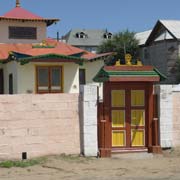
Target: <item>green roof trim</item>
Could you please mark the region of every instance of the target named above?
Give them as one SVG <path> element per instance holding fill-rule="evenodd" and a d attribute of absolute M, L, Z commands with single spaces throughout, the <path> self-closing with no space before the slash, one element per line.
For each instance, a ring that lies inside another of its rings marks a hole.
<path fill-rule="evenodd" d="M 165 80 L 166 78 L 166 76 L 165 76 L 161 73 L 155 68 L 153 70 L 147 71 L 137 71 L 139 70 L 135 71 L 131 70 L 130 71 L 118 70 L 120 71 L 114 70 L 115 71 L 109 70 L 105 70 L 104 67 L 102 67 L 95 77 L 94 76 L 93 81 L 98 82 L 105 82 L 109 80 L 109 78 L 114 77 L 160 77 L 160 81 Z"/>
<path fill-rule="evenodd" d="M 57 54 L 49 54 L 34 56 L 27 56 L 27 55 L 14 52 L 12 52 L 12 54 L 9 60 L 15 60 L 21 64 L 22 65 L 26 64 L 32 61 L 32 60 L 41 59 L 47 59 L 48 62 L 48 59 L 62 59 L 67 60 L 68 63 L 68 60 L 72 60 L 76 63 L 80 65 L 83 65 L 83 61 L 84 63 L 85 59 L 79 57 L 69 56 Z"/>
<path fill-rule="evenodd" d="M 160 81 L 166 80 L 168 78 L 163 74 L 156 68 L 154 68 L 154 70 L 160 77 Z"/>

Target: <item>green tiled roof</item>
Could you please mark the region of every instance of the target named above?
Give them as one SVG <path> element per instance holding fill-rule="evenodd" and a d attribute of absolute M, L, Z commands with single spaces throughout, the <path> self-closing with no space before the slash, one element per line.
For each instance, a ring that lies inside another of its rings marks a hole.
<path fill-rule="evenodd" d="M 27 64 L 28 63 L 34 60 L 39 59 L 46 60 L 48 61 L 50 59 L 57 59 L 62 60 L 60 59 L 67 60 L 67 62 L 70 61 L 70 60 L 75 62 L 76 63 L 81 65 L 81 63 L 82 65 L 85 59 L 83 58 L 73 56 L 69 56 L 57 54 L 48 54 L 36 56 L 27 56 L 27 55 L 14 52 L 13 53 L 11 56 L 11 58 L 13 57 L 16 61 L 21 63 L 21 65 Z"/>
<path fill-rule="evenodd" d="M 160 81 L 164 80 L 165 78 L 166 80 L 166 76 L 165 76 L 161 73 L 155 68 L 154 68 L 151 70 L 133 70 L 133 67 L 132 70 L 107 70 L 106 68 L 102 67 L 95 77 L 94 76 L 93 81 L 98 82 L 104 82 L 109 81 L 110 78 L 117 77 L 133 77 L 131 78 L 138 77 L 150 77 L 148 78 L 155 77 L 160 77 Z"/>

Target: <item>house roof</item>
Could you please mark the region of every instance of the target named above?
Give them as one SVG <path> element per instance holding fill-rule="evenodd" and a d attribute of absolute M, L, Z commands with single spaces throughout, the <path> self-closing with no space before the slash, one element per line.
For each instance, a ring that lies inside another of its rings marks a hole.
<path fill-rule="evenodd" d="M 129 66 L 123 65 L 125 66 L 106 66 L 102 67 L 95 77 L 92 79 L 96 82 L 104 82 L 108 81 L 115 82 L 121 81 L 122 82 L 128 81 L 129 82 L 139 81 L 144 82 L 157 82 L 161 80 L 165 80 L 163 79 L 167 78 L 156 69 L 151 66 Z"/>
<path fill-rule="evenodd" d="M 42 47 L 44 46 L 39 46 L 39 44 L 0 44 L 0 60 L 3 60 L 8 58 L 9 54 L 10 51 L 26 54 L 31 56 L 35 56 L 49 54 L 58 54 L 69 55 L 73 55 L 77 54 L 82 53 L 85 51 L 81 49 L 80 49 L 64 43 L 60 42 L 58 42 L 49 38 L 46 41 L 46 43 L 50 46 Z"/>
<path fill-rule="evenodd" d="M 34 14 L 27 10 L 23 8 L 18 6 L 19 7 L 16 7 L 4 14 L 5 15 L 0 16 L 0 20 L 11 20 L 18 21 L 16 20 L 31 21 L 39 21 L 46 22 L 47 26 L 48 26 L 60 20 L 58 19 L 52 19 L 44 18 L 35 14 Z"/>
<path fill-rule="evenodd" d="M 81 60 L 88 61 L 100 59 L 103 59 L 108 56 L 112 55 L 112 53 L 107 53 L 99 54 L 97 55 L 87 51 L 85 51 L 79 48 L 77 48 L 62 42 L 58 42 L 55 40 L 49 38 L 48 37 L 44 43 L 45 44 L 0 44 L 0 61 L 5 62 L 9 61 L 8 60 L 10 55 L 16 56 L 15 59 L 19 59 L 23 60 L 25 59 L 29 61 L 30 60 L 39 59 L 37 58 L 45 60 L 43 59 L 59 58 L 64 60 L 65 59 L 69 61 L 67 62 L 71 62 L 70 59 L 74 61 L 75 60 Z"/>
<path fill-rule="evenodd" d="M 152 31 L 153 30 L 146 30 L 148 31 L 140 32 L 135 34 L 135 38 L 139 41 L 139 45 L 144 45 L 145 44 L 147 39 Z"/>
<path fill-rule="evenodd" d="M 179 40 L 180 38 L 180 21 L 178 20 L 158 20 L 149 36 L 146 41 L 146 44 L 148 44 L 152 41 L 157 41 L 167 39 L 174 39 Z"/>
<path fill-rule="evenodd" d="M 95 30 L 91 29 L 93 30 L 87 29 L 72 29 L 74 30 L 70 30 L 67 34 L 62 37 L 62 39 L 66 40 L 66 42 L 72 45 L 77 46 L 99 46 L 102 42 L 106 40 L 104 37 L 104 34 L 109 32 L 106 31 L 108 30 L 99 30 L 93 29 Z M 77 38 L 76 35 L 77 33 L 81 33 L 82 32 L 87 36 L 84 38 Z"/>

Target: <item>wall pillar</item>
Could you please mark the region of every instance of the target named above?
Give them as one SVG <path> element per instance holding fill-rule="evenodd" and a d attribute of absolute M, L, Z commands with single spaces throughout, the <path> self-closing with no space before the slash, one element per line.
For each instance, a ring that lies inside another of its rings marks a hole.
<path fill-rule="evenodd" d="M 172 147 L 173 139 L 172 135 L 173 129 L 173 95 L 172 90 L 173 86 L 171 85 L 156 85 L 155 88 L 155 94 L 158 94 L 158 102 L 159 100 L 158 108 L 160 124 L 160 144 L 162 148 L 168 148 Z"/>
<path fill-rule="evenodd" d="M 81 114 L 81 142 L 82 140 L 81 145 L 82 151 L 85 156 L 97 156 L 98 152 L 98 145 L 97 126 L 97 86 L 93 85 L 85 85 L 80 87 L 81 97 L 82 98 L 81 101 L 82 112 L 80 112 Z"/>

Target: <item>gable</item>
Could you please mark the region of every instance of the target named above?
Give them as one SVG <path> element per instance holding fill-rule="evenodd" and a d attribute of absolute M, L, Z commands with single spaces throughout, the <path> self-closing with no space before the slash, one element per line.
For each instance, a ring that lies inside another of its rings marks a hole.
<path fill-rule="evenodd" d="M 154 27 L 146 42 L 146 45 L 148 45 L 154 42 L 165 40 L 174 40 L 172 39 L 176 40 L 180 39 L 180 21 L 172 20 L 158 20 L 158 21 Z"/>

